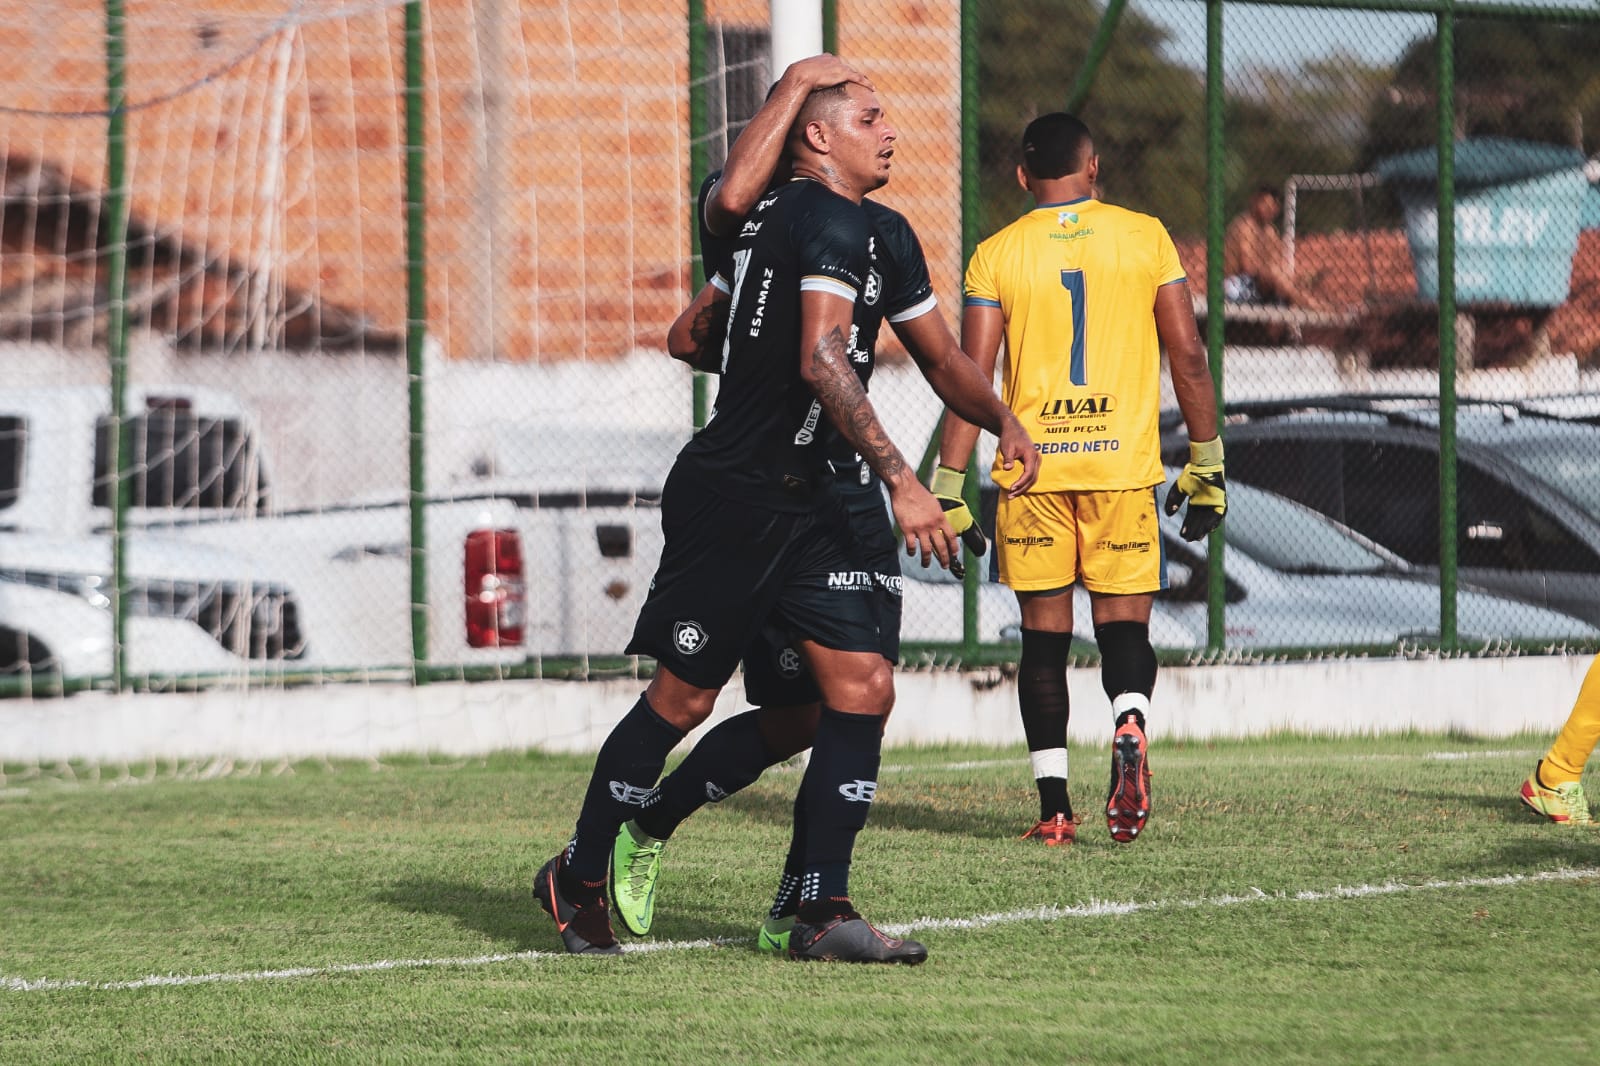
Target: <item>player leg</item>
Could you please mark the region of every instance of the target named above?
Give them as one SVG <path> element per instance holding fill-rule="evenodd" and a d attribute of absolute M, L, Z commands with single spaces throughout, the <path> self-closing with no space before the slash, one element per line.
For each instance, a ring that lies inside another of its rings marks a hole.
<path fill-rule="evenodd" d="M 664 552 L 627 652 L 655 657 L 659 668 L 643 696 L 614 728 L 598 753 L 574 831 L 565 849 L 541 868 L 535 882 L 535 897 L 555 921 L 569 952 L 610 954 L 619 951 L 609 920 L 607 884 L 613 845 L 620 826 L 641 809 L 659 777 L 668 755 L 686 733 L 708 718 L 719 691 L 737 666 L 748 633 L 769 613 L 782 588 L 781 583 L 764 577 L 787 548 L 799 519 L 727 501 L 673 471 L 663 491 Z"/>
<path fill-rule="evenodd" d="M 872 575 L 873 597 L 880 655 L 891 670 L 899 659 L 903 585 L 898 541 L 884 504 L 881 487 L 873 478 L 865 486 L 841 488 L 852 533 Z M 758 950 L 786 954 L 798 912 L 805 868 L 807 833 L 806 793 L 802 786 L 795 798 L 791 840 L 778 890 L 757 937 Z M 812 706 L 809 722 L 810 735 L 815 734 L 821 706 L 820 701 Z M 880 732 L 887 724 L 888 714 L 880 718 Z"/>
<path fill-rule="evenodd" d="M 1157 667 L 1148 627 L 1154 592 L 1166 587 L 1165 561 L 1160 541 L 1156 489 L 1121 492 L 1079 493 L 1078 502 L 1085 588 L 1089 589 L 1097 644 L 1101 654 L 1102 684 L 1111 702 L 1113 721 L 1112 763 L 1106 810 L 1108 829 L 1116 842 L 1132 842 L 1145 827 L 1150 811 L 1150 775 L 1146 732 Z"/>
<path fill-rule="evenodd" d="M 1022 614 L 1022 650 L 1017 683 L 1022 723 L 1039 800 L 1039 819 L 1022 837 L 1052 846 L 1070 845 L 1075 839 L 1077 823 L 1070 806 L 1067 737 L 1070 705 L 1066 674 L 1073 629 L 1073 588 L 1077 570 L 1076 518 L 1067 494 L 1032 494 L 1013 500 L 1002 497 L 997 510 L 997 553 L 1001 580 L 1016 592 Z"/>
<path fill-rule="evenodd" d="M 855 910 L 848 884 L 856 837 L 865 826 L 876 791 L 884 720 L 894 704 L 893 669 L 883 656 L 874 597 L 875 579 L 853 537 L 844 545 L 820 527 L 803 562 L 796 567 L 779 609 L 801 641 L 799 646 L 822 694 L 822 708 L 811 755 L 801 786 L 805 831 L 804 868 L 799 908 L 789 942 L 789 957 L 800 960 L 881 962 L 915 964 L 926 960 L 926 948 L 915 942 L 888 937 L 874 928 Z"/>
<path fill-rule="evenodd" d="M 653 922 L 662 852 L 679 825 L 707 803 L 718 803 L 755 782 L 767 768 L 777 764 L 810 747 L 819 709 L 817 690 L 783 631 L 769 625 L 747 650 L 743 659 L 746 695 L 760 707 L 725 719 L 706 732 L 680 764 L 662 780 L 636 815 L 617 830 L 611 863 L 611 898 L 625 927 L 636 935 L 647 935 Z"/>
<path fill-rule="evenodd" d="M 1522 786 L 1520 798 L 1533 811 L 1555 823 L 1567 825 L 1592 825 L 1592 818 L 1581 780 L 1584 766 L 1600 740 L 1600 655 L 1590 664 L 1570 715 L 1548 752 Z"/>
<path fill-rule="evenodd" d="M 690 685 L 661 664 L 646 691 L 607 737 L 597 756 L 573 834 L 564 850 L 545 864 L 536 877 L 534 893 L 541 906 L 554 918 L 568 952 L 613 954 L 620 951 L 610 925 L 606 902 L 610 852 L 597 844 L 614 839 L 619 826 L 640 808 L 660 774 L 669 753 L 693 727 L 709 715 L 719 689 Z"/>

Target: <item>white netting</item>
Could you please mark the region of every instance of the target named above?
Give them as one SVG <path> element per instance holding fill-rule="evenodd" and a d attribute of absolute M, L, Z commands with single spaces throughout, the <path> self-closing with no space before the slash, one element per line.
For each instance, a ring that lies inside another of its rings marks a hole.
<path fill-rule="evenodd" d="M 124 25 L 132 516 L 127 664 L 133 676 L 202 673 L 271 680 L 279 670 L 352 669 L 356 677 L 403 676 L 413 656 L 406 492 L 410 465 L 404 3 L 315 3 L 308 0 L 132 0 Z M 629 500 L 652 489 L 691 424 L 690 380 L 657 352 L 668 321 L 687 298 L 686 28 L 681 14 L 624 14 L 614 3 L 457 1 L 425 6 L 423 76 L 428 337 L 423 380 L 428 507 L 428 662 L 500 670 L 544 655 L 620 654 L 655 559 L 656 513 Z M 0 338 L 8 365 L 0 421 L 0 508 L 9 529 L 0 545 L 0 654 L 10 672 L 105 676 L 112 660 L 108 359 L 107 14 L 96 0 L 0 0 L 0 29 L 13 60 L 0 75 Z M 476 626 L 472 602 L 510 596 Z"/>

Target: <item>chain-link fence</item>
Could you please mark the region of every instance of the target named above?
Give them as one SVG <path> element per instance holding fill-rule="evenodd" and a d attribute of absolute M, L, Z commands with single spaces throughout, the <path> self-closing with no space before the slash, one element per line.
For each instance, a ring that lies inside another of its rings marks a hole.
<path fill-rule="evenodd" d="M 660 484 L 715 388 L 663 354 L 665 329 L 696 288 L 692 192 L 764 99 L 773 51 L 767 3 L 695 0 L 680 8 L 570 0 L 361 0 L 329 6 L 296 0 L 0 0 L 0 27 L 14 60 L 0 77 L 0 342 L 0 671 L 9 693 L 83 684 L 283 683 L 305 677 L 551 676 L 640 669 L 621 654 L 658 559 Z M 972 245 L 1029 206 L 1014 177 L 1017 139 L 1031 116 L 1073 105 L 1095 133 L 1104 199 L 1161 217 L 1175 239 L 1222 387 L 1232 503 L 1214 580 L 1205 551 L 1168 537 L 1170 590 L 1158 603 L 1151 633 L 1164 654 L 1589 641 L 1600 636 L 1600 387 L 1600 193 L 1596 193 L 1600 18 L 1580 9 L 1406 3 L 1391 11 L 1174 0 L 933 5 L 844 0 L 824 5 L 828 43 L 873 77 L 901 134 L 892 183 L 879 195 L 916 226 L 945 319 L 958 325 L 962 269 Z M 904 632 L 909 656 L 1007 654 L 1021 618 L 1009 589 L 908 573 Z M 891 435 L 912 458 L 926 455 L 942 406 L 887 330 L 871 395 Z M 1187 438 L 1172 417 L 1167 461 L 1181 462 Z"/>

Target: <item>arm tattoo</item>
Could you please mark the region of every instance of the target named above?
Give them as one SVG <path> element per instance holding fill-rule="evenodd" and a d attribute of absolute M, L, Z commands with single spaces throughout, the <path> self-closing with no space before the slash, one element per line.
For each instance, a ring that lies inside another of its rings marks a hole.
<path fill-rule="evenodd" d="M 879 476 L 887 480 L 894 480 L 905 470 L 905 460 L 882 426 L 852 365 L 842 331 L 837 327 L 820 339 L 811 355 L 810 386 L 821 405 L 824 413 Z"/>
<path fill-rule="evenodd" d="M 712 302 L 698 312 L 690 324 L 690 335 L 695 345 L 694 353 L 685 360 L 695 369 L 705 372 L 717 371 L 728 321 L 726 303 Z"/>

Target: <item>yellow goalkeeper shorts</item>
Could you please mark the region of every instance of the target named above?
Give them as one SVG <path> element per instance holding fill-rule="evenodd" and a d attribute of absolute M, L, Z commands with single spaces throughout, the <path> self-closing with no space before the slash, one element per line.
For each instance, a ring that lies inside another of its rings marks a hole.
<path fill-rule="evenodd" d="M 1165 556 L 1159 531 L 1157 494 L 1161 486 L 1132 490 L 1029 493 L 1015 499 L 1000 496 L 996 524 L 996 550 L 1000 582 L 1017 591 L 1042 591 L 1065 587 L 1080 580 L 1089 591 L 1107 594 L 1151 593 L 1167 587 Z"/>

